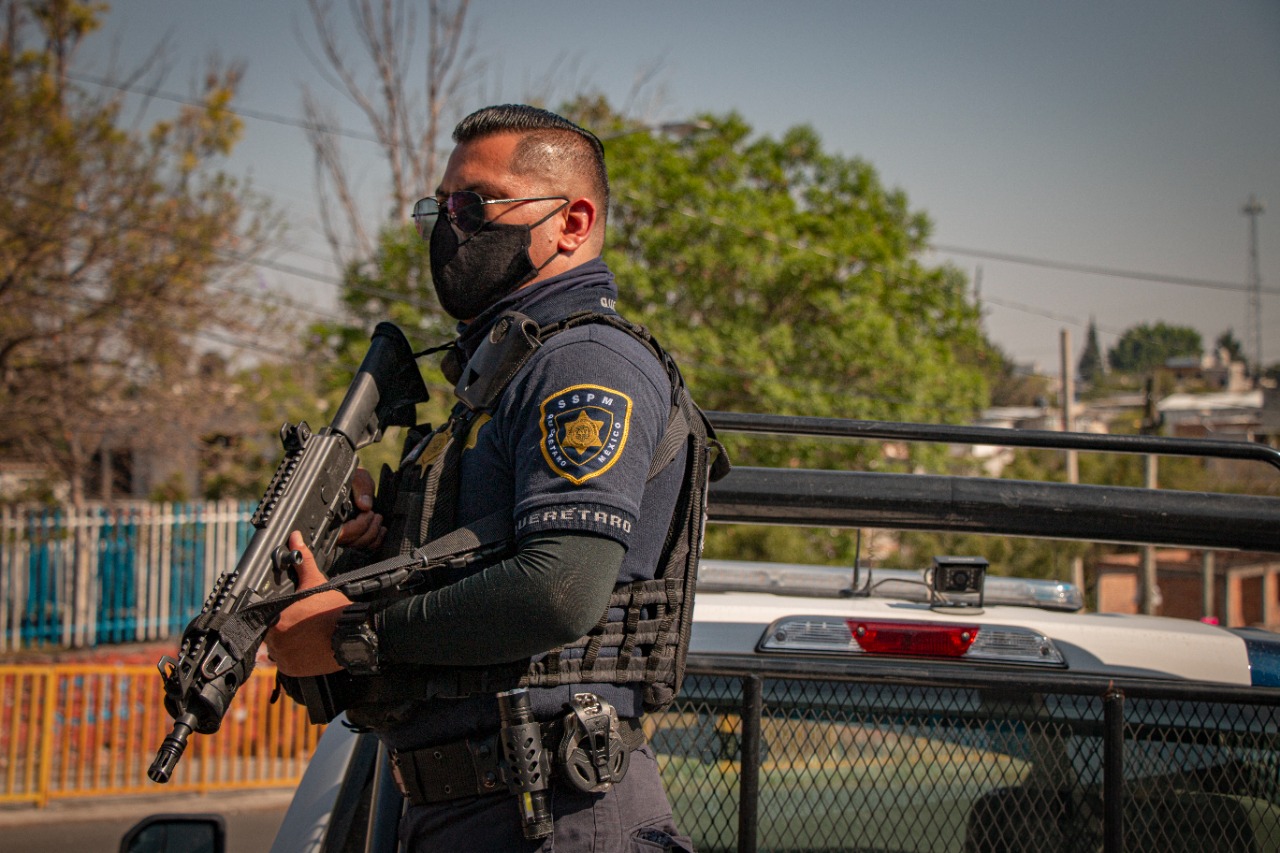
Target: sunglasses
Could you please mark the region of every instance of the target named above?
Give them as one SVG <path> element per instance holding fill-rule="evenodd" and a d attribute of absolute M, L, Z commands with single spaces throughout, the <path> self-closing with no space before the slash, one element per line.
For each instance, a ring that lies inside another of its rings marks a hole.
<path fill-rule="evenodd" d="M 480 230 L 486 223 L 484 205 L 551 200 L 571 201 L 567 197 L 559 196 L 533 197 L 486 200 L 477 193 L 470 191 L 458 191 L 448 195 L 443 202 L 433 197 L 423 198 L 416 202 L 411 215 L 420 234 L 425 237 L 427 229 L 427 220 L 441 214 L 459 230 L 465 234 L 470 235 Z"/>

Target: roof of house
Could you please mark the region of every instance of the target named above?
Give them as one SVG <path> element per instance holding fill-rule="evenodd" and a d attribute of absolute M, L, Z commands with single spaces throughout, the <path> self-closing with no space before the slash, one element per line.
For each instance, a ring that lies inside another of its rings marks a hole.
<path fill-rule="evenodd" d="M 1221 392 L 1198 394 L 1182 393 L 1170 395 L 1159 401 L 1157 407 L 1160 412 L 1222 412 L 1230 410 L 1259 409 L 1263 406 L 1263 396 L 1261 388 L 1242 392 Z"/>

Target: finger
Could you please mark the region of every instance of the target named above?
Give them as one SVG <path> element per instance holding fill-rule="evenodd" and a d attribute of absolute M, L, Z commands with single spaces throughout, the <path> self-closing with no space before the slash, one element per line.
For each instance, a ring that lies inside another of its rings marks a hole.
<path fill-rule="evenodd" d="M 370 473 L 364 468 L 357 468 L 352 476 L 351 485 L 353 501 L 358 510 L 364 512 L 372 509 L 375 488 L 373 479 Z"/>
<path fill-rule="evenodd" d="M 377 514 L 371 514 L 367 526 L 352 544 L 354 547 L 368 550 L 376 547 L 380 540 L 385 528 L 382 522 L 382 517 Z"/>
<path fill-rule="evenodd" d="M 382 516 L 376 513 L 363 513 L 341 526 L 339 533 L 338 544 L 345 546 L 368 549 L 375 545 L 384 527 Z"/>
<path fill-rule="evenodd" d="M 312 552 L 306 544 L 302 534 L 298 531 L 293 531 L 290 535 L 288 542 L 290 548 L 302 553 L 302 562 L 296 568 L 297 579 L 296 588 L 300 590 L 320 585 L 327 580 L 319 569 Z"/>
<path fill-rule="evenodd" d="M 344 544 L 357 540 L 366 534 L 370 527 L 374 525 L 376 514 L 369 512 L 363 512 L 354 518 L 344 523 L 340 529 L 340 541 Z"/>

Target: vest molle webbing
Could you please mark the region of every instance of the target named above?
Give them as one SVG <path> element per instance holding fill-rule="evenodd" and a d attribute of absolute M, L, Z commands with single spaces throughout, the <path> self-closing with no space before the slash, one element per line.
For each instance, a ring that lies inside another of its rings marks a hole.
<path fill-rule="evenodd" d="M 455 391 L 460 399 L 448 423 L 424 442 L 420 431 L 399 471 L 384 470 L 378 496 L 388 523 L 388 535 L 412 541 L 418 532 L 418 546 L 456 526 L 453 516 L 461 453 L 474 417 L 493 408 L 508 384 L 543 342 L 563 331 L 589 323 L 604 323 L 627 333 L 648 348 L 665 368 L 672 386 L 669 418 L 648 474 L 650 481 L 687 450 L 684 477 L 655 578 L 617 586 L 598 624 L 583 638 L 515 669 L 450 667 L 446 673 L 432 667 L 400 668 L 393 676 L 351 679 L 365 683 L 355 704 L 394 702 L 401 699 L 488 693 L 514 686 L 547 687 L 581 683 L 643 684 L 645 710 L 657 710 L 670 703 L 680 688 L 691 626 L 692 602 L 701 547 L 709 480 L 719 480 L 729 469 L 728 459 L 707 420 L 689 395 L 677 365 L 644 328 L 613 314 L 582 312 L 543 328 L 518 313 L 503 316 L 464 368 Z M 416 591 L 434 586 L 429 577 Z"/>

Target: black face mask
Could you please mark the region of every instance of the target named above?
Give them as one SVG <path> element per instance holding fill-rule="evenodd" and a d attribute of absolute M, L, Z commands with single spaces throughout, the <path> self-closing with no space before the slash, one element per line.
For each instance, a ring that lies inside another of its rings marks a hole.
<path fill-rule="evenodd" d="M 465 322 L 474 319 L 499 300 L 532 279 L 542 267 L 555 258 L 555 253 L 541 266 L 535 266 L 529 255 L 532 230 L 559 212 L 563 205 L 529 226 L 490 223 L 460 242 L 454 229 L 445 216 L 438 216 L 430 237 L 430 263 L 434 288 L 442 308 L 454 318 Z"/>

